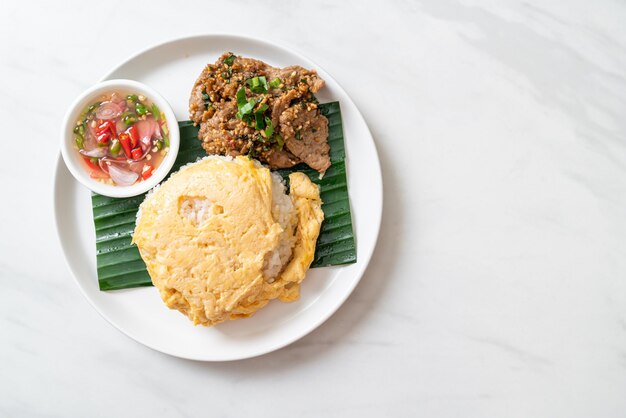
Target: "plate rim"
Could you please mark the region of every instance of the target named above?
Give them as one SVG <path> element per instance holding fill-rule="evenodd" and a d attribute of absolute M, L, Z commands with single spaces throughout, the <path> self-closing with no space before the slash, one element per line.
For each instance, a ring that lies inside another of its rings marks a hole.
<path fill-rule="evenodd" d="M 361 280 L 370 262 L 378 243 L 383 212 L 384 194 L 381 165 L 377 148 L 367 122 L 349 94 L 343 88 L 325 69 L 292 47 L 257 36 L 253 38 L 249 36 L 224 32 L 212 33 L 195 34 L 173 38 L 153 44 L 133 54 L 113 67 L 100 78 L 98 82 L 106 81 L 117 71 L 126 64 L 142 55 L 159 48 L 172 44 L 191 41 L 201 38 L 209 38 L 222 37 L 233 38 L 239 41 L 261 43 L 268 47 L 281 49 L 305 61 L 313 63 L 317 69 L 321 70 L 333 80 L 337 88 L 349 101 L 356 111 L 355 115 L 364 126 L 368 135 L 366 139 L 370 142 L 375 156 L 376 166 L 370 168 L 375 170 L 377 183 L 376 188 L 380 193 L 380 199 L 375 208 L 378 215 L 370 224 L 375 227 L 373 244 L 366 254 L 357 254 L 365 260 L 360 269 L 355 272 L 352 282 L 343 295 L 318 318 L 301 331 L 297 332 L 269 347 L 243 355 L 215 358 L 184 355 L 154 346 L 133 336 L 110 318 L 96 304 L 82 285 L 70 261 L 70 255 L 61 237 L 61 231 L 59 219 L 59 174 L 63 167 L 63 161 L 59 151 L 57 158 L 53 180 L 53 203 L 56 235 L 64 257 L 65 262 L 71 273 L 75 283 L 94 310 L 114 328 L 134 341 L 155 351 L 175 357 L 196 361 L 215 362 L 224 362 L 248 359 L 270 353 L 285 347 L 299 340 L 319 327 L 329 319 L 345 303 Z"/>

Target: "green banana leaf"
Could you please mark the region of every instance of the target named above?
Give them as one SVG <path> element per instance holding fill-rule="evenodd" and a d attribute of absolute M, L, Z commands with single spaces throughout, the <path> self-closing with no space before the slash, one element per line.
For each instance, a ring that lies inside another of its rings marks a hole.
<path fill-rule="evenodd" d="M 313 182 L 319 185 L 325 217 L 317 243 L 315 257 L 311 267 L 320 267 L 349 264 L 356 262 L 356 249 L 353 231 L 346 176 L 344 138 L 339 102 L 320 104 L 321 111 L 329 119 L 329 133 L 330 155 L 332 164 L 321 180 L 318 172 L 303 164 L 289 169 L 277 170 L 287 180 L 290 173 L 300 171 L 308 175 Z M 97 274 L 101 290 L 113 290 L 153 285 L 136 245 L 131 244 L 137 210 L 146 195 L 127 198 L 112 198 L 92 193 L 92 203 L 96 240 Z M 189 121 L 179 122 L 180 132 L 180 146 L 178 155 L 170 174 L 177 171 L 181 166 L 207 156 L 197 137 L 198 129 Z"/>

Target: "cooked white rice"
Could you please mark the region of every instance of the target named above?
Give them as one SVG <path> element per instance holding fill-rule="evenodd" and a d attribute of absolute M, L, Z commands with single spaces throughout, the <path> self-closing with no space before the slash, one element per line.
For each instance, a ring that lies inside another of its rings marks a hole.
<path fill-rule="evenodd" d="M 283 268 L 291 258 L 294 244 L 296 239 L 295 234 L 295 230 L 297 222 L 296 212 L 291 199 L 286 193 L 286 189 L 281 176 L 275 173 L 271 173 L 272 183 L 272 215 L 275 221 L 279 223 L 283 229 L 280 238 L 280 242 L 278 247 L 266 256 L 264 267 L 264 275 L 267 281 L 271 282 L 276 278 Z"/>
<path fill-rule="evenodd" d="M 212 202 L 205 198 L 191 197 L 185 197 L 180 204 L 179 214 L 190 221 L 195 226 L 199 226 L 211 217 L 211 210 Z"/>

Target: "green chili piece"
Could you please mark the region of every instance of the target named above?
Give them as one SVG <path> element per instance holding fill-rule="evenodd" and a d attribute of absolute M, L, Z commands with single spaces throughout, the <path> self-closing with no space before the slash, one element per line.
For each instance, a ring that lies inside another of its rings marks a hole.
<path fill-rule="evenodd" d="M 135 104 L 135 110 L 138 116 L 142 116 L 146 114 L 148 111 L 146 106 L 139 102 Z"/>
<path fill-rule="evenodd" d="M 113 139 L 111 142 L 110 147 L 110 151 L 113 157 L 117 157 L 121 150 L 121 144 L 119 140 L 117 139 Z"/>
<path fill-rule="evenodd" d="M 122 119 L 125 125 L 125 126 L 129 126 L 136 122 L 136 119 L 132 113 L 127 112 L 123 114 L 123 118 Z"/>
<path fill-rule="evenodd" d="M 75 137 L 75 141 L 77 146 L 79 149 L 83 149 L 84 147 L 84 138 L 80 135 L 76 135 Z"/>
<path fill-rule="evenodd" d="M 73 131 L 75 133 L 80 136 L 84 137 L 85 127 L 85 122 L 82 123 L 78 125 L 76 125 Z"/>
<path fill-rule="evenodd" d="M 87 113 L 92 112 L 100 106 L 101 102 L 97 102 L 91 105 L 87 108 Z"/>

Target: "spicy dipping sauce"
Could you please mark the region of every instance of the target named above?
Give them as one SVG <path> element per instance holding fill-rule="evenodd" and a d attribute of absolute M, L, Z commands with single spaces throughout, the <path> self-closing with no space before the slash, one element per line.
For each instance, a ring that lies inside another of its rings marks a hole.
<path fill-rule="evenodd" d="M 149 178 L 158 167 L 169 150 L 168 130 L 165 118 L 156 105 L 143 95 L 116 92 L 103 95 L 84 110 L 77 121 L 73 131 L 77 151 L 82 155 L 85 168 L 93 179 L 109 184 L 120 186 L 129 186 Z"/>

